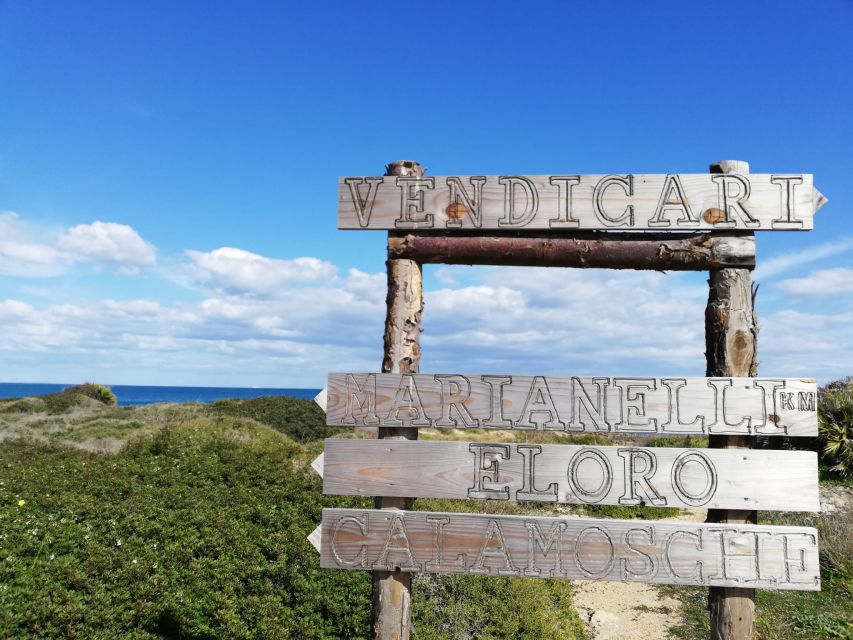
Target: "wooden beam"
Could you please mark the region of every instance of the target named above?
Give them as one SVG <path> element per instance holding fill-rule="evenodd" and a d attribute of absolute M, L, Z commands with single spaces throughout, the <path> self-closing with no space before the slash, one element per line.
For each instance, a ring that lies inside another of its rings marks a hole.
<path fill-rule="evenodd" d="M 813 227 L 813 215 L 826 199 L 814 188 L 811 174 L 714 174 L 495 176 L 454 176 L 424 177 L 407 168 L 408 175 L 388 177 L 348 177 L 339 179 L 338 220 L 340 229 L 435 230 L 498 230 L 511 231 L 541 229 L 560 233 L 582 229 L 675 231 L 720 230 L 807 230 Z"/>
<path fill-rule="evenodd" d="M 377 569 L 450 574 L 522 576 L 546 578 L 613 580 L 661 584 L 738 586 L 748 584 L 754 588 L 794 590 L 820 590 L 817 530 L 803 527 L 720 525 L 622 520 L 598 520 L 403 511 L 340 509 L 323 509 L 320 567 L 343 569 Z"/>
<path fill-rule="evenodd" d="M 816 382 L 812 379 L 723 377 L 707 378 L 681 377 L 581 377 L 436 374 L 411 374 L 331 373 L 328 377 L 325 408 L 328 425 L 392 428 L 481 428 L 605 433 L 610 432 L 707 435 L 730 434 L 748 437 L 762 435 L 817 436 Z"/>
<path fill-rule="evenodd" d="M 706 308 L 706 376 L 757 376 L 757 335 L 758 329 L 754 306 L 755 291 L 752 286 L 750 272 L 745 269 L 724 268 L 711 270 L 709 276 L 709 296 Z M 712 586 L 709 591 L 710 640 L 752 640 L 755 636 L 755 598 L 754 589 L 741 586 Z M 707 518 L 708 523 L 757 524 L 757 512 L 753 510 L 726 510 L 710 509 Z M 714 435 L 709 438 L 709 447 L 743 450 L 751 446 L 750 439 L 739 435 Z M 710 172 L 715 175 L 749 176 L 749 164 L 742 161 L 721 161 L 710 166 Z"/>
<path fill-rule="evenodd" d="M 421 319 L 423 309 L 422 276 L 420 264 L 412 260 L 389 257 L 386 263 L 387 279 L 386 315 L 382 371 L 388 373 L 414 373 L 419 370 Z M 373 638 L 377 640 L 409 640 L 412 628 L 411 615 L 411 576 L 399 570 L 375 570 L 372 582 L 372 616 Z M 422 176 L 424 170 L 418 163 L 411 161 L 395 161 L 386 166 L 386 176 L 417 178 Z M 379 430 L 377 438 L 392 440 L 416 440 L 419 430 L 406 427 Z M 408 497 L 376 497 L 375 508 L 395 510 L 411 508 L 414 500 Z"/>
<path fill-rule="evenodd" d="M 783 511 L 819 511 L 817 453 L 810 451 L 767 451 L 502 443 L 446 441 L 382 441 L 342 439 L 326 439 L 322 463 L 324 493 L 337 495 L 384 496 L 511 501 L 531 501 L 582 504 L 644 505 L 661 507 L 758 509 Z"/>
<path fill-rule="evenodd" d="M 754 269 L 755 265 L 755 240 L 753 234 L 720 236 L 710 233 L 630 233 L 577 231 L 554 237 L 530 233 L 481 234 L 438 232 L 421 232 L 405 234 L 388 234 L 388 252 L 390 256 L 415 260 L 421 263 L 530 266 L 654 270 L 704 270 L 727 267 Z"/>

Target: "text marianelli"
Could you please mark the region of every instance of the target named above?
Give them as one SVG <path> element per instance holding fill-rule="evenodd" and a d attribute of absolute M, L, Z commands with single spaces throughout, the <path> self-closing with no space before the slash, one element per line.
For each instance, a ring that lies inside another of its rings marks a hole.
<path fill-rule="evenodd" d="M 813 216 L 826 200 L 813 186 L 813 177 L 808 174 L 667 174 L 651 175 L 610 175 L 371 177 L 344 177 L 339 180 L 339 229 L 434 230 L 529 230 L 616 229 L 669 230 L 728 229 L 757 230 L 807 230 L 813 228 Z"/>
<path fill-rule="evenodd" d="M 380 374 L 334 373 L 328 376 L 326 413 L 328 425 L 383 427 L 534 429 L 565 431 L 814 436 L 818 434 L 815 408 L 816 384 L 814 380 L 771 378 L 566 377 L 439 374 Z"/>
<path fill-rule="evenodd" d="M 608 520 L 582 520 L 536 517 L 400 511 L 370 511 L 339 509 L 323 509 L 321 567 L 328 568 L 420 572 L 634 581 L 652 583 L 806 590 L 820 589 L 817 537 L 815 528 L 795 527 L 715 525 Z"/>

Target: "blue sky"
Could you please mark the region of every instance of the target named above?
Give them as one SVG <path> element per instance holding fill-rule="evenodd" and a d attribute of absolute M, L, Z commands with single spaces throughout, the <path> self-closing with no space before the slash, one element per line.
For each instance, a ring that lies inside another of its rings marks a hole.
<path fill-rule="evenodd" d="M 432 174 L 703 173 L 712 160 L 747 159 L 753 172 L 811 173 L 829 202 L 816 217 L 814 232 L 759 234 L 760 373 L 829 379 L 853 373 L 853 180 L 853 2 L 745 2 L 717 7 L 692 3 L 431 3 L 416 8 L 390 3 L 244 3 L 0 2 L 0 380 L 242 386 L 319 386 L 328 370 L 376 370 L 380 364 L 384 295 L 384 233 L 336 231 L 336 177 L 377 174 L 393 158 L 419 159 Z M 488 373 L 703 374 L 704 275 L 428 267 L 422 370 Z"/>

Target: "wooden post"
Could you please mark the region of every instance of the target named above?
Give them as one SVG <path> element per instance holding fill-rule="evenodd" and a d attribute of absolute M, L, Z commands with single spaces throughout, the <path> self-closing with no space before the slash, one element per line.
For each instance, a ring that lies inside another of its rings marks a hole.
<path fill-rule="evenodd" d="M 707 376 L 757 376 L 756 344 L 757 326 L 754 308 L 755 291 L 752 286 L 750 270 L 741 268 L 710 269 L 709 286 L 709 297 L 705 315 Z M 711 640 L 753 640 L 755 633 L 754 610 L 754 589 L 727 587 L 710 587 L 708 602 Z M 707 523 L 757 523 L 757 511 L 708 509 Z M 709 441 L 710 448 L 748 448 L 752 445 L 750 437 L 711 435 Z M 717 174 L 733 173 L 749 174 L 749 164 L 742 161 L 721 161 L 710 165 L 710 172 Z"/>
<path fill-rule="evenodd" d="M 423 306 L 421 265 L 412 259 L 392 258 L 390 254 L 386 262 L 387 274 L 387 311 L 384 338 L 384 351 L 382 369 L 383 373 L 417 373 L 419 368 L 421 321 Z M 374 571 L 373 576 L 373 637 L 377 640 L 409 640 L 411 633 L 411 574 L 398 571 Z M 425 170 L 419 163 L 410 161 L 395 161 L 386 166 L 386 175 L 399 176 L 422 176 Z M 418 428 L 379 428 L 377 438 L 417 440 Z M 377 509 L 411 509 L 413 498 L 389 497 L 377 497 L 375 503 Z"/>
<path fill-rule="evenodd" d="M 420 263 L 469 264 L 623 269 L 702 270 L 728 268 L 755 268 L 755 238 L 753 232 L 743 232 L 722 236 L 706 232 L 682 233 L 628 233 L 589 231 L 570 231 L 559 237 L 538 233 L 508 232 L 485 235 L 479 232 L 426 232 L 414 233 L 389 232 L 388 245 L 389 257 L 414 259 Z"/>

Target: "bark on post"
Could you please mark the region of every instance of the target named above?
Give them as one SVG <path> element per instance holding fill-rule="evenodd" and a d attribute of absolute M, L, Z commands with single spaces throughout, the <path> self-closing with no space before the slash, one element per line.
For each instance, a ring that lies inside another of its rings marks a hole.
<path fill-rule="evenodd" d="M 469 264 L 625 269 L 688 270 L 700 271 L 730 267 L 752 269 L 755 265 L 755 238 L 751 232 L 721 236 L 711 233 L 657 233 L 573 232 L 554 237 L 543 234 L 513 232 L 488 235 L 455 231 L 451 234 L 442 232 L 390 233 L 388 240 L 389 257 L 410 258 L 420 263 Z"/>
<path fill-rule="evenodd" d="M 387 311 L 385 327 L 382 371 L 388 373 L 416 373 L 419 369 L 421 321 L 423 305 L 421 265 L 412 259 L 393 258 L 389 255 L 387 262 Z M 409 640 L 411 633 L 411 574 L 398 571 L 377 571 L 373 572 L 373 637 L 377 640 Z M 386 166 L 386 176 L 423 175 L 424 170 L 419 163 L 409 161 L 395 161 Z M 411 509 L 413 502 L 412 498 L 378 497 L 374 500 L 377 509 Z M 378 430 L 378 438 L 404 439 L 415 440 L 418 434 L 417 428 L 383 428 Z"/>
<path fill-rule="evenodd" d="M 706 376 L 757 376 L 756 342 L 757 326 L 754 308 L 755 292 L 752 287 L 750 270 L 738 268 L 711 269 L 709 280 L 709 297 L 706 309 Z M 755 589 L 721 587 L 710 587 L 708 605 L 710 618 L 711 640 L 752 640 L 755 635 L 754 608 Z M 757 523 L 757 511 L 709 509 L 707 523 Z M 708 444 L 713 448 L 748 448 L 752 445 L 750 437 L 711 435 Z M 742 161 L 720 161 L 709 166 L 711 173 L 749 173 L 749 164 Z"/>

